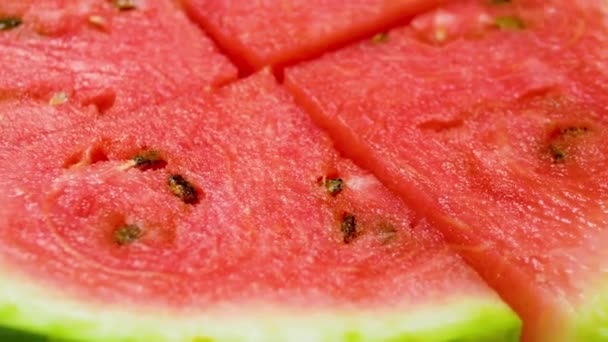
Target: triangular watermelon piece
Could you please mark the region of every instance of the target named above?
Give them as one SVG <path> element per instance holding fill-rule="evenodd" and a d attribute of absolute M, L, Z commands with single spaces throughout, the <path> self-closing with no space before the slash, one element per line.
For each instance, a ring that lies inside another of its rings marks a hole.
<path fill-rule="evenodd" d="M 329 130 L 343 151 L 368 168 L 426 217 L 433 219 L 449 241 L 524 318 L 525 341 L 598 341 L 607 339 L 608 283 L 605 273 L 608 257 L 604 247 L 608 222 L 608 118 L 606 114 L 606 64 L 608 20 L 606 1 L 493 1 L 471 0 L 451 4 L 414 19 L 410 26 L 391 31 L 383 42 L 366 41 L 286 71 L 286 84 L 320 125 Z"/>
<path fill-rule="evenodd" d="M 207 87 L 221 85 L 236 78 L 236 70 L 218 50 L 207 36 L 188 20 L 176 3 L 171 0 L 131 0 L 127 1 L 87 0 L 78 1 L 64 0 L 39 0 L 35 1 L 5 0 L 0 3 L 0 46 L 2 50 L 0 65 L 3 75 L 0 81 L 0 94 L 13 93 L 30 95 L 51 101 L 58 94 L 63 94 L 69 102 L 87 106 L 95 106 L 104 115 L 115 113 L 126 115 L 142 106 L 163 102 L 177 95 L 195 91 L 199 92 Z"/>
<path fill-rule="evenodd" d="M 191 17 L 210 33 L 245 71 L 258 69 L 270 65 L 279 67 L 319 55 L 328 50 L 366 36 L 383 31 L 412 16 L 438 4 L 442 0 L 373 0 L 359 1 L 296 0 L 232 1 L 204 0 L 184 0 L 184 4 Z"/>
<path fill-rule="evenodd" d="M 128 117 L 99 120 L 96 125 L 55 133 L 26 148 L 0 149 L 0 324 L 57 338 L 108 341 L 201 341 L 216 340 L 245 341 L 369 341 L 373 340 L 434 341 L 516 341 L 519 337 L 519 319 L 444 242 L 436 230 L 425 220 L 417 217 L 370 174 L 338 156 L 327 136 L 319 131 L 267 71 L 198 98 L 178 98 L 159 106 L 149 106 Z"/>

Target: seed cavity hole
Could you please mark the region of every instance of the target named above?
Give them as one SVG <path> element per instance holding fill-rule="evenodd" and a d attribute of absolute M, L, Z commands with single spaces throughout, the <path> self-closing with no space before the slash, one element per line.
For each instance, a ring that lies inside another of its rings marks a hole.
<path fill-rule="evenodd" d="M 100 115 L 104 114 L 114 106 L 116 99 L 116 94 L 114 90 L 108 89 L 103 89 L 105 90 L 97 91 L 92 93 L 86 94 L 83 97 L 82 104 L 85 106 L 94 106 Z"/>
<path fill-rule="evenodd" d="M 55 107 L 64 104 L 69 100 L 69 96 L 66 92 L 60 91 L 62 92 L 58 92 L 54 93 L 49 102 L 50 105 Z"/>
<path fill-rule="evenodd" d="M 377 233 L 379 241 L 383 246 L 392 242 L 396 239 L 397 235 L 397 230 L 393 224 L 385 222 L 383 222 L 378 226 Z"/>
<path fill-rule="evenodd" d="M 375 44 L 379 44 L 384 42 L 388 40 L 388 33 L 384 32 L 381 32 L 376 34 L 371 38 L 371 42 Z"/>
<path fill-rule="evenodd" d="M 552 137 L 556 138 L 567 137 L 577 137 L 582 135 L 590 131 L 590 129 L 586 126 L 567 126 L 569 127 L 555 129 L 552 134 Z"/>
<path fill-rule="evenodd" d="M 101 147 L 97 146 L 92 146 L 84 150 L 74 154 L 67 159 L 64 164 L 64 168 L 77 168 L 81 167 L 88 166 L 101 162 L 108 161 L 109 159 L 106 153 Z"/>
<path fill-rule="evenodd" d="M 464 125 L 464 120 L 460 119 L 444 120 L 440 120 L 435 119 L 429 120 L 418 124 L 419 129 L 427 131 L 442 132 L 451 130 L 459 128 Z"/>
<path fill-rule="evenodd" d="M 517 97 L 521 100 L 526 100 L 538 98 L 540 99 L 549 97 L 555 94 L 559 94 L 559 88 L 554 85 L 546 85 L 538 87 L 524 90 L 526 91 L 522 93 Z"/>
<path fill-rule="evenodd" d="M 88 19 L 89 24 L 95 28 L 106 32 L 108 24 L 106 18 L 105 18 L 101 15 L 94 14 L 89 16 Z"/>

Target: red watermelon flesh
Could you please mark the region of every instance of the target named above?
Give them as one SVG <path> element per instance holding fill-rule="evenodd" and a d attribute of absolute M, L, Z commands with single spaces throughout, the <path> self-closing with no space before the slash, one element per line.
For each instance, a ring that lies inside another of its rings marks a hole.
<path fill-rule="evenodd" d="M 31 97 L 10 97 L 2 98 L 0 95 L 0 148 L 16 147 L 18 148 L 39 138 L 41 134 L 49 133 L 67 128 L 77 124 L 86 122 L 96 115 L 96 111 L 92 108 L 84 108 L 76 107 L 66 103 L 60 104 L 50 104 L 48 99 L 41 100 Z M 65 94 L 59 93 L 55 96 L 55 101 L 61 102 Z"/>
<path fill-rule="evenodd" d="M 563 32 L 561 32 L 563 47 L 558 50 L 559 43 L 554 41 L 551 45 L 562 58 L 553 58 L 549 61 L 558 66 L 570 76 L 569 91 L 573 92 L 589 101 L 595 102 L 608 108 L 608 61 L 608 10 L 608 3 L 604 1 L 577 1 L 576 5 L 580 7 L 571 13 L 566 13 L 557 10 L 551 22 L 559 22 Z M 544 29 L 550 33 L 557 28 L 549 22 Z"/>
<path fill-rule="evenodd" d="M 251 1 L 191 0 L 183 0 L 190 15 L 207 31 L 246 69 L 259 69 L 268 65 L 284 65 L 315 56 L 339 45 L 382 31 L 411 16 L 437 4 L 441 0 L 359 0 L 353 1 L 333 0 L 293 0 L 283 1 L 273 0 Z"/>
<path fill-rule="evenodd" d="M 465 263 L 448 249 L 439 233 L 425 220 L 418 218 L 372 176 L 337 155 L 329 140 L 292 101 L 266 71 L 198 99 L 189 97 L 142 109 L 137 114 L 113 120 L 99 120 L 96 125 L 56 133 L 20 151 L 1 151 L 0 261 L 3 283 L 0 287 L 0 309 L 7 305 L 13 309 L 0 314 L 0 323 L 57 337 L 93 340 L 191 340 L 197 338 L 270 341 L 404 339 L 480 341 L 515 341 L 518 337 L 518 320 Z"/>
<path fill-rule="evenodd" d="M 608 224 L 608 145 L 608 123 L 605 104 L 598 95 L 606 84 L 605 71 L 590 74 L 604 62 L 589 58 L 581 60 L 564 60 L 563 56 L 598 56 L 605 54 L 606 46 L 593 45 L 606 36 L 605 19 L 584 21 L 585 30 L 572 41 L 572 24 L 588 18 L 600 18 L 602 3 L 559 1 L 517 1 L 492 4 L 484 1 L 467 1 L 442 8 L 414 19 L 411 26 L 391 31 L 384 43 L 364 42 L 286 71 L 286 84 L 317 122 L 330 131 L 342 150 L 370 169 L 417 210 L 434 220 L 450 242 L 512 305 L 524 319 L 524 338 L 531 341 L 602 340 L 606 323 L 605 269 L 608 257 L 601 246 L 606 240 L 605 228 Z"/>
<path fill-rule="evenodd" d="M 195 91 L 202 91 L 205 87 L 219 85 L 232 80 L 236 77 L 236 70 L 205 35 L 188 20 L 176 4 L 170 0 L 145 0 L 123 1 L 90 0 L 82 1 L 54 0 L 40 0 L 32 1 L 11 0 L 0 3 L 0 20 L 17 19 L 21 24 L 0 31 L 0 45 L 3 51 L 0 67 L 4 72 L 0 84 L 0 92 L 13 91 L 51 98 L 55 92 L 65 92 L 73 102 L 87 106 L 92 104 L 97 106 L 101 112 L 129 113 L 141 106 L 162 102 L 179 94 Z M 132 3 L 133 7 L 119 9 L 121 3 Z"/>

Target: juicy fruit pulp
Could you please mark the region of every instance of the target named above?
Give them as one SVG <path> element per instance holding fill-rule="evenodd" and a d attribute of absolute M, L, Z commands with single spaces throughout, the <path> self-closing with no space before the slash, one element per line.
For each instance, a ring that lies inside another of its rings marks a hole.
<path fill-rule="evenodd" d="M 441 1 L 435 0 L 371 0 L 360 1 L 295 0 L 281 1 L 267 0 L 254 2 L 211 0 L 185 0 L 186 7 L 192 17 L 215 37 L 244 69 L 259 69 L 267 65 L 282 66 L 320 54 L 328 49 L 383 30 Z"/>
<path fill-rule="evenodd" d="M 314 127 L 267 71 L 220 89 L 214 89 L 236 78 L 236 70 L 185 16 L 177 0 L 28 0 L 0 2 L 0 191 L 0 323 L 55 338 L 98 340 L 296 340 L 513 341 L 519 337 L 519 321 L 454 253 L 459 252 L 525 318 L 525 341 L 607 341 L 608 280 L 605 275 L 608 214 L 607 162 L 608 6 L 607 1 L 471 0 L 453 2 L 414 18 L 406 27 L 387 32 L 387 28 L 440 1 L 232 1 L 181 0 L 187 13 L 211 34 L 245 73 L 271 64 L 276 70 L 366 36 L 363 42 L 289 70 L 285 83 L 311 116 L 332 134 L 341 150 L 372 171 L 413 207 L 411 212 L 372 176 L 337 155 L 326 136 Z M 0 340 L 15 333 L 0 329 Z"/>
<path fill-rule="evenodd" d="M 48 101 L 29 97 L 10 97 L 3 99 L 0 96 L 0 149 L 30 143 L 38 136 L 43 133 L 47 133 L 65 129 L 71 126 L 91 120 L 96 115 L 96 111 L 91 108 L 87 108 L 83 109 L 69 104 L 58 106 L 49 105 Z"/>
<path fill-rule="evenodd" d="M 0 263 L 4 281 L 0 288 L 0 302 L 16 309 L 0 315 L 5 324 L 62 337 L 92 339 L 183 339 L 204 338 L 256 340 L 365 340 L 402 339 L 515 341 L 518 337 L 519 320 L 459 257 L 449 251 L 439 233 L 425 220 L 415 216 L 371 175 L 338 156 L 327 137 L 316 128 L 268 73 L 262 73 L 199 98 L 181 97 L 162 105 L 143 108 L 129 117 L 101 119 L 93 125 L 56 133 L 22 150 L 0 149 L 0 225 Z M 16 282 L 34 278 L 46 288 Z M 336 191 L 336 179 L 341 179 L 340 191 Z M 234 324 L 249 328 L 235 331 Z M 20 293 L 17 301 L 10 293 Z"/>
<path fill-rule="evenodd" d="M 18 18 L 21 24 L 0 32 L 0 47 L 2 51 L 0 66 L 3 72 L 0 82 L 0 97 L 26 95 L 59 105 L 66 102 L 81 106 L 94 107 L 100 115 L 127 115 L 142 106 L 160 103 L 179 95 L 202 91 L 205 87 L 221 85 L 236 78 L 236 70 L 197 26 L 192 24 L 172 0 L 143 0 L 131 1 L 135 7 L 127 11 L 116 2 L 104 0 L 69 1 L 65 0 L 3 0 L 0 6 L 0 18 Z"/>
<path fill-rule="evenodd" d="M 594 336 L 591 340 L 601 340 L 605 303 L 602 274 L 608 258 L 602 246 L 608 225 L 607 150 L 608 129 L 602 92 L 606 85 L 605 71 L 595 71 L 596 62 L 593 58 L 606 53 L 606 44 L 597 44 L 607 33 L 604 2 L 566 1 L 526 1 L 492 5 L 488 2 L 467 1 L 442 8 L 414 19 L 409 27 L 389 32 L 381 44 L 364 42 L 286 71 L 286 84 L 320 124 L 328 129 L 344 151 L 369 168 L 420 212 L 434 219 L 448 240 L 524 318 L 525 338 L 532 341 L 579 340 Z M 594 318 L 582 318 L 588 309 Z M 593 319 L 594 324 L 587 324 L 584 319 Z"/>

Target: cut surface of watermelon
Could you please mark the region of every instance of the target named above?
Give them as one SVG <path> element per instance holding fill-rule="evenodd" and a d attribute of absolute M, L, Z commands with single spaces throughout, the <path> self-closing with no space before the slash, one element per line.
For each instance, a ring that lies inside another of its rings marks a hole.
<path fill-rule="evenodd" d="M 24 97 L 20 96 L 3 98 L 0 95 L 0 149 L 10 147 L 19 147 L 32 142 L 42 134 L 57 131 L 68 128 L 79 123 L 88 122 L 97 115 L 95 110 L 91 108 L 87 108 L 75 107 L 69 104 L 54 105 L 50 104 L 48 100 L 42 100 L 30 97 Z M 57 98 L 62 97 L 58 93 Z"/>
<path fill-rule="evenodd" d="M 369 169 L 420 213 L 433 220 L 449 241 L 518 312 L 524 320 L 524 339 L 531 341 L 602 341 L 608 339 L 606 269 L 608 257 L 604 247 L 608 222 L 608 124 L 605 99 L 606 71 L 602 69 L 608 49 L 605 38 L 608 28 L 605 2 L 573 1 L 534 1 L 492 2 L 474 0 L 455 3 L 415 18 L 410 26 L 390 31 L 383 43 L 363 42 L 286 71 L 286 85 L 319 124 L 329 130 L 342 151 Z"/>
<path fill-rule="evenodd" d="M 519 336 L 519 319 L 444 242 L 428 221 L 418 218 L 371 175 L 338 156 L 330 142 L 266 71 L 199 98 L 179 98 L 161 106 L 146 107 L 135 115 L 97 121 L 95 125 L 59 132 L 25 148 L 0 150 L 0 274 L 0 325 L 63 338 L 106 341 L 130 340 L 331 341 L 419 340 L 424 341 L 516 341 Z"/>
<path fill-rule="evenodd" d="M 302 0 L 279 1 L 275 0 L 251 1 L 183 0 L 185 6 L 191 17 L 216 39 L 244 68 L 257 69 L 270 65 L 284 65 L 318 55 L 334 47 L 384 30 L 407 18 L 437 4 L 441 0 L 358 0 L 354 1 Z M 380 34 L 377 39 L 382 39 Z"/>
<path fill-rule="evenodd" d="M 219 53 L 211 40 L 189 21 L 173 0 L 145 0 L 123 1 L 91 0 L 79 1 L 57 0 L 4 0 L 0 5 L 0 21 L 7 24 L 11 20 L 19 25 L 5 26 L 0 31 L 0 46 L 3 52 L 0 61 L 3 76 L 0 80 L 0 94 L 13 93 L 32 95 L 50 101 L 55 94 L 63 92 L 69 101 L 87 106 L 94 105 L 104 114 L 115 112 L 125 115 L 144 105 L 160 103 L 177 95 L 193 91 L 200 92 L 206 87 L 220 85 L 237 78 L 236 70 L 223 55 Z"/>

